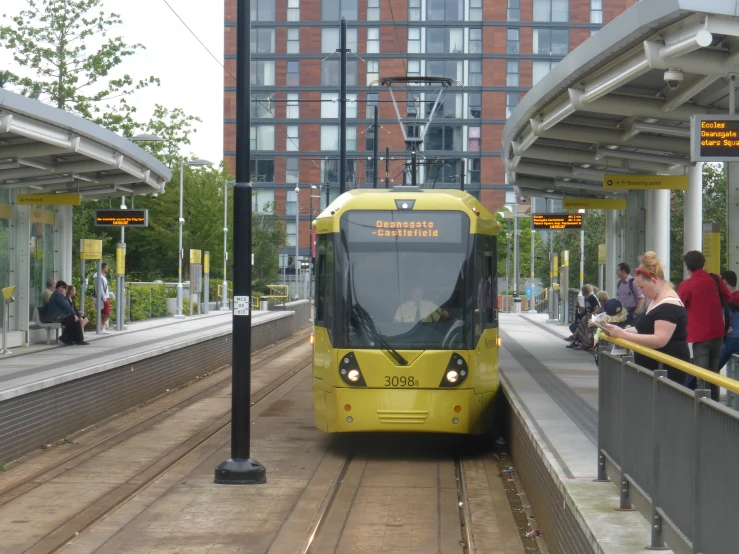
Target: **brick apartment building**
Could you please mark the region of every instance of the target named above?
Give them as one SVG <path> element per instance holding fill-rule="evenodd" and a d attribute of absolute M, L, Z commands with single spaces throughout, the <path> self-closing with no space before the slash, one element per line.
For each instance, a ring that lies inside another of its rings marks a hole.
<path fill-rule="evenodd" d="M 311 207 L 313 218 L 338 192 L 338 117 L 339 69 L 339 22 L 342 14 L 348 21 L 347 88 L 347 151 L 349 188 L 372 186 L 373 104 L 379 103 L 380 128 L 376 136 L 381 157 L 390 146 L 390 176 L 395 184 L 401 184 L 406 157 L 403 137 L 388 90 L 374 83 L 378 78 L 404 75 L 449 77 L 463 84 L 448 88 L 443 105 L 429 129 L 419 160 L 434 163 L 419 170 L 419 180 L 440 188 L 460 188 L 463 158 L 466 166 L 465 189 L 476 196 L 493 212 L 513 200 L 513 190 L 506 182 L 500 151 L 502 127 L 521 97 L 565 55 L 638 0 L 252 0 L 251 69 L 252 95 L 252 174 L 256 179 L 253 209 L 258 210 L 267 202 L 274 202 L 287 227 L 288 240 L 284 253 L 295 254 L 295 213 L 299 209 L 300 256 L 309 256 Z M 225 0 L 224 158 L 232 169 L 235 157 L 236 82 L 236 0 Z M 418 110 L 429 109 L 433 98 L 428 87 L 414 86 L 394 90 L 402 111 L 407 98 L 419 99 Z M 385 180 L 384 161 L 379 162 L 379 179 Z"/>

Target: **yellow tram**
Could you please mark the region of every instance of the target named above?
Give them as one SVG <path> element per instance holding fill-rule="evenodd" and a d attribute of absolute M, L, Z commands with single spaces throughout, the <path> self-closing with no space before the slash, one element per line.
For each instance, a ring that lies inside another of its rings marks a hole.
<path fill-rule="evenodd" d="M 314 222 L 317 243 L 315 269 L 316 279 L 313 368 L 313 392 L 316 427 L 328 432 L 387 431 L 480 434 L 490 430 L 492 423 L 492 403 L 498 387 L 498 349 L 496 220 L 473 196 L 461 191 L 396 187 L 391 190 L 354 190 L 341 195 Z"/>

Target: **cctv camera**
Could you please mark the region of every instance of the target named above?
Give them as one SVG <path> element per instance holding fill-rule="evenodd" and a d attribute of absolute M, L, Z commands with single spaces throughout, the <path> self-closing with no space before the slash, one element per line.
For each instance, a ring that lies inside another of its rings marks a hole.
<path fill-rule="evenodd" d="M 682 71 L 678 70 L 669 70 L 664 72 L 664 79 L 669 87 L 673 89 L 678 88 L 679 84 L 683 79 L 683 75 Z"/>

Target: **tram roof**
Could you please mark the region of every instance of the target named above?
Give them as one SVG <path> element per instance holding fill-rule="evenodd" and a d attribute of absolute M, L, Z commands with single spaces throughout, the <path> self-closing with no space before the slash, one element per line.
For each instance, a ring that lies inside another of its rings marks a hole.
<path fill-rule="evenodd" d="M 502 137 L 502 152 L 508 180 L 521 195 L 556 198 L 616 196 L 625 192 L 603 191 L 603 176 L 610 173 L 661 174 L 684 174 L 690 162 L 690 117 L 695 114 L 728 114 L 729 74 L 739 71 L 739 20 L 736 0 L 642 0 L 601 29 L 567 56 L 525 95 L 505 125 Z M 680 70 L 683 77 L 677 88 L 670 88 L 664 79 L 666 70 Z"/>
<path fill-rule="evenodd" d="M 156 158 L 130 141 L 83 118 L 0 88 L 0 188 L 25 188 L 42 193 L 79 193 L 85 199 L 134 194 L 161 193 L 171 177 L 171 171 Z"/>

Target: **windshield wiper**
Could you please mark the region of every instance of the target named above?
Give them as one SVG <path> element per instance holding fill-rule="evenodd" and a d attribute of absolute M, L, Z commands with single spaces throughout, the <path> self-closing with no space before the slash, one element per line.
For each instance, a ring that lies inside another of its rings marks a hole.
<path fill-rule="evenodd" d="M 363 328 L 382 349 L 389 351 L 399 364 L 404 365 L 408 365 L 408 361 L 396 350 L 395 350 L 375 328 L 372 318 L 362 306 L 355 302 L 352 307 L 353 310 Z"/>

